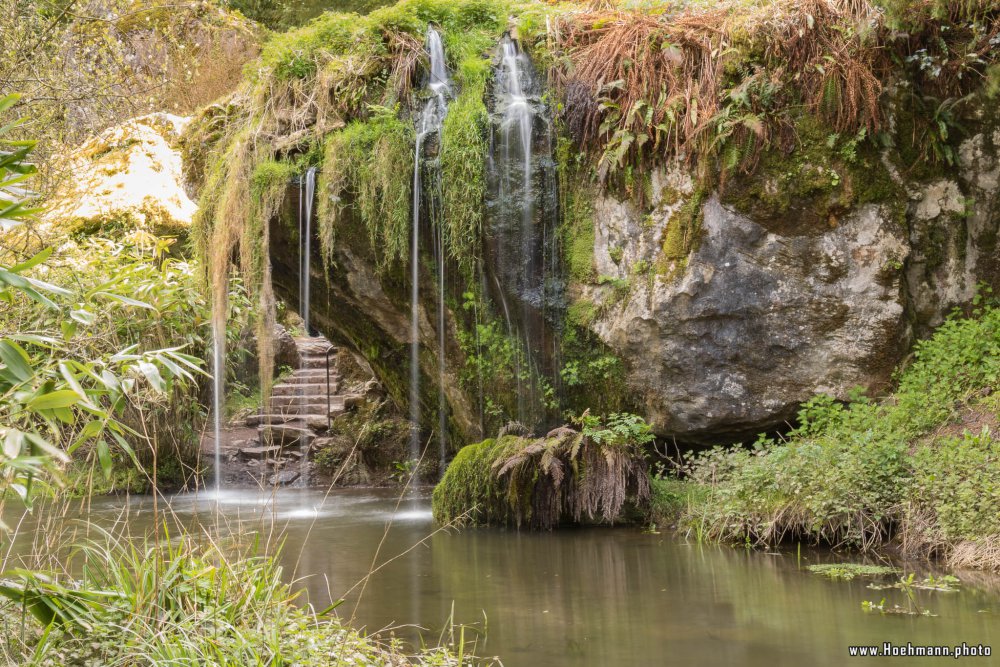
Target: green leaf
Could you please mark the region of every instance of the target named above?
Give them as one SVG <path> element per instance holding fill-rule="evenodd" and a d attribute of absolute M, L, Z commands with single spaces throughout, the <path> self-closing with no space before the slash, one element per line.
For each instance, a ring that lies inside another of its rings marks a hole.
<path fill-rule="evenodd" d="M 77 323 L 73 321 L 63 321 L 59 324 L 65 341 L 69 341 L 75 334 L 77 330 Z"/>
<path fill-rule="evenodd" d="M 65 362 L 60 362 L 58 366 L 60 373 L 72 390 L 84 401 L 89 400 L 87 393 L 79 383 L 77 379 Z"/>
<path fill-rule="evenodd" d="M 92 296 L 102 296 L 127 305 L 156 311 L 156 308 L 149 304 L 126 296 L 103 291 L 101 292 L 97 292 Z"/>
<path fill-rule="evenodd" d="M 318 616 L 324 616 L 335 610 L 345 602 L 345 599 L 342 598 L 337 600 L 327 607 L 322 610 L 323 611 L 318 612 Z"/>
<path fill-rule="evenodd" d="M 147 379 L 152 387 L 158 391 L 161 392 L 165 391 L 166 387 L 165 383 L 158 369 L 154 364 L 140 360 L 138 367 L 143 376 Z"/>
<path fill-rule="evenodd" d="M 67 448 L 67 452 L 71 454 L 83 444 L 90 439 L 100 434 L 104 429 L 104 422 L 96 419 L 87 423 L 80 431 L 77 436 L 75 441 Z"/>
<path fill-rule="evenodd" d="M 24 433 L 14 429 L 8 429 L 5 434 L 2 449 L 4 456 L 10 459 L 16 458 L 20 455 L 24 441 Z"/>
<path fill-rule="evenodd" d="M 32 268 L 40 264 L 48 259 L 53 254 L 53 247 L 48 247 L 35 255 L 28 260 L 20 264 L 10 267 L 8 270 L 13 273 L 17 274 Z"/>
<path fill-rule="evenodd" d="M 93 324 L 96 319 L 96 315 L 84 309 L 75 309 L 70 312 L 70 316 L 72 320 L 86 326 Z"/>
<path fill-rule="evenodd" d="M 106 479 L 110 479 L 113 465 L 109 447 L 107 441 L 102 439 L 97 442 L 96 448 L 100 464 L 104 475 Z"/>
<path fill-rule="evenodd" d="M 58 420 L 67 425 L 72 425 L 75 421 L 74 414 L 70 408 L 53 408 L 52 413 Z"/>
<path fill-rule="evenodd" d="M 8 371 L 20 382 L 26 382 L 33 377 L 34 372 L 30 364 L 30 358 L 26 352 L 16 343 L 9 340 L 2 340 L 0 343 L 0 361 L 2 361 Z"/>
<path fill-rule="evenodd" d="M 44 394 L 33 399 L 27 404 L 27 408 L 34 411 L 50 409 L 70 407 L 77 404 L 81 400 L 79 395 L 74 390 L 58 390 Z"/>
<path fill-rule="evenodd" d="M 137 457 L 133 449 L 125 439 L 114 430 L 110 431 L 115 440 L 122 449 L 129 457 L 132 462 L 137 468 L 141 467 Z M 128 430 L 132 433 L 138 435 L 130 429 Z"/>
<path fill-rule="evenodd" d="M 9 109 L 21 99 L 21 94 L 13 93 L 0 98 L 0 114 L 6 111 Z"/>
<path fill-rule="evenodd" d="M 68 456 L 60 449 L 38 434 L 29 432 L 24 435 L 31 445 L 32 453 L 36 455 L 45 455 L 54 458 L 63 462 L 68 462 Z"/>

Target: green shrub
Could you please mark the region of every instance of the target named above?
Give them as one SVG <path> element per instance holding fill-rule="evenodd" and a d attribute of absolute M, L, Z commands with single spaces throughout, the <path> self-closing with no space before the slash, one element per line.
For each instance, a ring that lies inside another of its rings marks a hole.
<path fill-rule="evenodd" d="M 1000 440 L 986 428 L 980 433 L 945 438 L 920 446 L 913 457 L 914 476 L 911 487 L 909 512 L 915 528 L 923 530 L 925 539 L 932 543 L 961 540 L 975 540 L 1000 533 Z"/>
<path fill-rule="evenodd" d="M 255 556 L 252 549 L 231 552 L 214 545 L 200 546 L 186 537 L 159 546 L 145 541 L 136 543 L 106 535 L 97 542 L 84 543 L 75 552 L 85 563 L 81 580 L 20 570 L 0 586 L 0 595 L 11 601 L 0 607 L 9 627 L 21 627 L 0 637 L 0 653 L 20 664 L 47 666 L 105 664 L 135 667 L 166 664 L 204 666 L 353 664 L 368 667 L 408 664 L 397 641 L 379 642 L 349 629 L 328 614 L 334 606 L 318 613 L 294 604 L 297 595 L 282 580 L 282 569 L 274 558 Z M 460 665 L 446 649 L 431 647 L 412 657 L 417 665 Z M 30 631 L 33 618 L 43 630 L 39 635 Z"/>

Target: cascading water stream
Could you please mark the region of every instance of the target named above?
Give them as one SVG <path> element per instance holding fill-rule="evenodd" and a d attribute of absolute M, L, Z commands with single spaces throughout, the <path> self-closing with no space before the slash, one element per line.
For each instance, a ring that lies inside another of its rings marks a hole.
<path fill-rule="evenodd" d="M 311 335 L 310 314 L 310 287 L 312 216 L 313 203 L 315 194 L 316 168 L 311 166 L 306 172 L 305 177 L 299 181 L 299 224 L 300 246 L 300 290 L 299 309 L 306 335 Z"/>
<path fill-rule="evenodd" d="M 557 273 L 558 244 L 555 231 L 558 221 L 557 195 L 548 110 L 542 99 L 542 90 L 528 56 L 509 34 L 502 37 L 496 61 L 493 93 L 493 120 L 488 167 L 490 192 L 488 200 L 489 222 L 487 270 L 493 275 L 496 286 L 495 300 L 502 304 L 510 338 L 515 347 L 514 366 L 517 388 L 516 420 L 530 428 L 537 427 L 544 419 L 541 390 L 545 381 L 557 387 L 558 344 L 552 330 L 561 320 L 561 278 Z"/>
<path fill-rule="evenodd" d="M 306 336 L 312 336 L 310 317 L 311 301 L 310 278 L 311 266 L 312 226 L 313 205 L 315 196 L 316 168 L 311 166 L 299 182 L 299 222 L 300 244 L 300 315 L 303 321 L 303 328 Z M 309 486 L 309 443 L 304 438 L 301 445 L 302 454 L 300 468 L 301 486 L 307 490 Z M 306 387 L 303 383 L 299 390 L 299 399 L 301 403 L 305 400 Z"/>
<path fill-rule="evenodd" d="M 427 89 L 430 94 L 418 118 L 414 158 L 411 247 L 410 396 L 410 418 L 411 422 L 410 449 L 411 460 L 416 461 L 420 459 L 420 380 L 419 357 L 420 348 L 419 331 L 419 265 L 421 213 L 423 202 L 423 185 L 422 171 L 425 166 L 424 155 L 428 138 L 436 138 L 440 148 L 441 131 L 452 90 L 446 67 L 443 45 L 439 32 L 433 26 L 428 28 L 426 46 L 430 61 L 430 74 Z M 440 459 L 443 465 L 447 444 L 444 429 L 446 425 L 445 409 L 446 405 L 443 386 L 445 369 L 444 304 L 445 261 L 443 227 L 437 219 L 435 246 L 435 258 L 437 266 L 438 302 L 439 408 L 440 419 L 439 430 Z"/>
<path fill-rule="evenodd" d="M 212 316 L 212 348 L 213 414 L 214 462 L 214 491 L 217 496 L 221 491 L 221 469 L 222 423 L 223 417 L 222 410 L 224 381 L 225 337 L 225 321 L 224 316 Z M 216 309 L 226 307 L 216 304 Z"/>

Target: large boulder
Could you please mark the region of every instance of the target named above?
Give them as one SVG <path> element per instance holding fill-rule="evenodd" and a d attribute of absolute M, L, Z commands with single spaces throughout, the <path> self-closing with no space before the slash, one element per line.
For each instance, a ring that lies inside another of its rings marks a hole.
<path fill-rule="evenodd" d="M 607 194 L 595 200 L 594 259 L 597 281 L 572 288 L 573 299 L 592 302 L 595 316 L 588 326 L 627 363 L 629 391 L 660 434 L 698 443 L 749 437 L 793 419 L 801 403 L 822 392 L 845 400 L 857 386 L 876 393 L 887 386 L 914 339 L 927 335 L 953 308 L 969 305 L 980 281 L 1000 288 L 997 240 L 1000 218 L 997 213 L 1000 131 L 977 132 L 961 145 L 961 168 L 909 183 L 883 155 L 885 172 L 869 178 L 890 177 L 893 195 L 836 208 L 827 200 L 791 199 L 766 214 L 740 197 L 726 196 L 726 188 L 699 193 L 687 173 L 679 167 L 654 175 L 652 214 Z M 697 221 L 686 220 L 695 239 L 688 254 L 671 252 L 671 236 L 693 209 Z M 759 192 L 777 199 L 788 182 L 760 176 Z M 867 176 L 860 172 L 838 191 L 858 192 Z M 832 167 L 816 166 L 814 172 L 833 174 Z M 851 179 L 842 169 L 836 178 Z"/>
<path fill-rule="evenodd" d="M 157 235 L 185 235 L 190 226 L 197 207 L 184 189 L 179 139 L 188 119 L 164 113 L 156 113 L 130 120 L 107 130 L 87 141 L 66 157 L 72 178 L 66 180 L 54 196 L 48 208 L 47 218 L 51 223 L 73 233 L 96 233 L 115 236 L 141 231 Z"/>
<path fill-rule="evenodd" d="M 853 386 L 885 382 L 899 358 L 908 332 L 900 268 L 910 252 L 904 228 L 885 224 L 879 206 L 867 205 L 828 231 L 817 235 L 781 236 L 720 203 L 715 195 L 704 203 L 701 245 L 688 259 L 686 269 L 675 278 L 658 276 L 634 286 L 629 296 L 593 322 L 594 331 L 629 363 L 629 379 L 658 430 L 690 439 L 733 437 L 791 419 L 802 401 L 817 392 L 845 396 Z M 634 222 L 621 209 L 604 202 L 599 209 L 609 214 L 599 218 L 598 242 Z M 601 271 L 612 272 L 606 245 L 598 245 L 596 256 Z M 603 299 L 603 287 L 591 288 L 592 299 Z M 643 234 L 625 234 L 619 239 L 639 241 Z"/>

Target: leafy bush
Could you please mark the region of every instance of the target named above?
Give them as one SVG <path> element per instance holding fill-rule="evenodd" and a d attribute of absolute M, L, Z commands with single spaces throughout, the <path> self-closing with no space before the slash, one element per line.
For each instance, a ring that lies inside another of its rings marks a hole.
<path fill-rule="evenodd" d="M 987 428 L 977 434 L 966 433 L 958 437 L 947 437 L 919 447 L 913 457 L 914 476 L 910 492 L 911 505 L 908 511 L 916 528 L 923 531 L 922 540 L 937 546 L 941 543 L 963 540 L 975 540 L 1000 533 L 1000 441 Z"/>
<path fill-rule="evenodd" d="M 57 254 L 48 249 L 13 267 L 0 267 L 0 298 L 11 306 L 0 312 L 2 330 L 23 332 L 0 338 L 0 421 L 6 443 L 4 454 L 10 460 L 46 452 L 66 461 L 66 454 L 73 455 L 77 467 L 98 463 L 105 476 L 111 476 L 116 448 L 126 465 L 174 459 L 192 473 L 198 450 L 196 431 L 202 412 L 198 398 L 207 311 L 190 264 L 161 256 L 163 246 L 152 254 L 147 250 L 94 239 L 78 247 L 65 243 Z M 25 499 L 38 469 L 25 470 L 15 466 L 17 473 L 3 481 Z"/>

